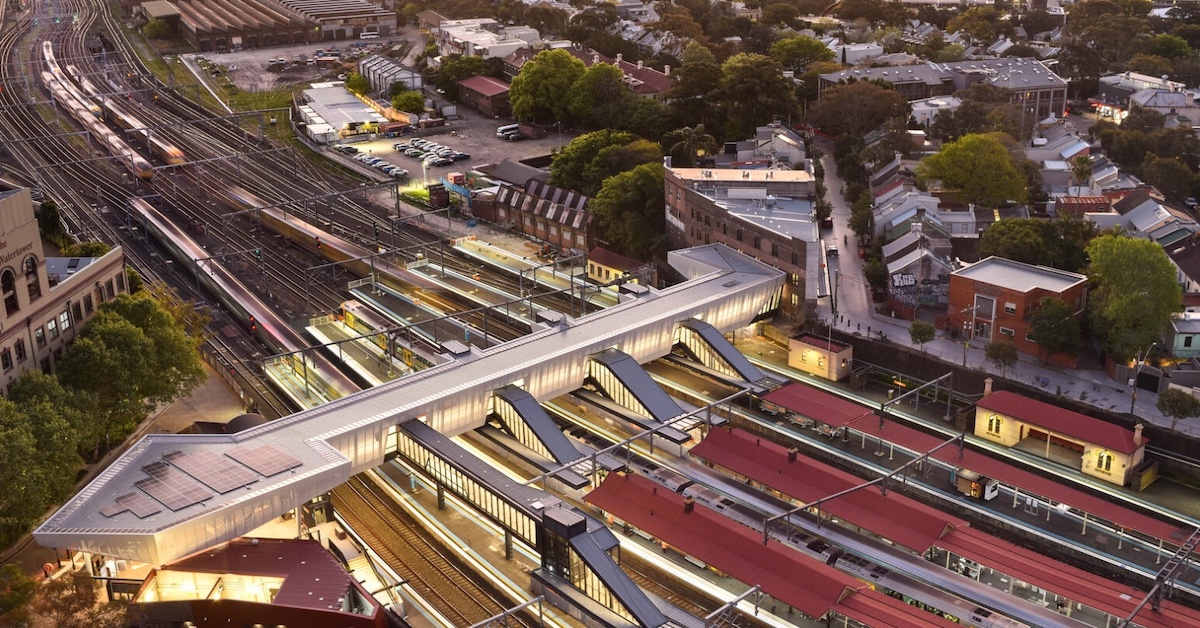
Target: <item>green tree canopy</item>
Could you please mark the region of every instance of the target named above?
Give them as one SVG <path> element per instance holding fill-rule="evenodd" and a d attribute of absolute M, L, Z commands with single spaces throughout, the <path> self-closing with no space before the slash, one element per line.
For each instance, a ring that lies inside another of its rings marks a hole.
<path fill-rule="evenodd" d="M 1047 358 L 1051 354 L 1062 354 L 1075 355 L 1079 351 L 1081 339 L 1080 326 L 1073 306 L 1055 297 L 1042 297 L 1038 301 L 1035 311 L 1031 314 L 1029 338 L 1038 344 L 1045 353 Z"/>
<path fill-rule="evenodd" d="M 974 203 L 986 206 L 996 206 L 1010 199 L 1023 203 L 1027 196 L 1023 174 L 1017 170 L 1004 144 L 991 135 L 969 134 L 953 142 L 944 145 L 938 153 L 924 159 L 917 167 L 916 173 L 918 180 L 925 183 L 938 179 L 944 188 L 956 191 L 964 202 Z"/>
<path fill-rule="evenodd" d="M 782 66 L 797 72 L 802 72 L 811 63 L 819 61 L 834 61 L 834 53 L 821 41 L 812 37 L 799 35 L 778 40 L 770 47 L 770 56 Z"/>
<path fill-rule="evenodd" d="M 1158 410 L 1171 419 L 1170 430 L 1174 433 L 1180 420 L 1200 416 L 1200 400 L 1190 393 L 1180 388 L 1171 387 L 1159 394 L 1156 406 Z"/>
<path fill-rule="evenodd" d="M 363 95 L 370 91 L 372 87 L 370 81 L 364 76 L 356 72 L 349 74 L 344 84 L 347 90 L 357 95 Z"/>
<path fill-rule="evenodd" d="M 71 245 L 63 251 L 64 255 L 70 257 L 101 257 L 111 251 L 111 246 L 104 242 L 92 241 L 86 241 Z"/>
<path fill-rule="evenodd" d="M 1131 358 L 1138 349 L 1158 341 L 1175 313 L 1182 309 L 1182 291 L 1176 280 L 1175 268 L 1161 246 L 1154 241 L 1120 235 L 1107 234 L 1093 240 L 1086 249 L 1091 260 L 1089 273 L 1094 289 L 1088 299 L 1093 332 L 1102 338 L 1109 352 L 1118 360 Z"/>
<path fill-rule="evenodd" d="M 37 587 L 37 581 L 24 575 L 21 566 L 16 563 L 6 563 L 0 569 L 0 625 L 7 626 L 19 626 L 26 625 L 28 621 L 28 610 L 26 606 L 34 597 Z"/>
<path fill-rule="evenodd" d="M 572 85 L 566 97 L 571 119 L 587 128 L 610 128 L 622 126 L 637 97 L 623 84 L 624 72 L 617 66 L 605 63 L 596 63 L 585 70 Z"/>
<path fill-rule="evenodd" d="M 817 126 L 832 135 L 849 135 L 861 137 L 880 127 L 889 120 L 899 116 L 907 118 L 910 109 L 907 101 L 896 90 L 868 81 L 855 81 L 831 88 L 823 94 L 818 105 L 810 110 L 809 119 Z"/>
<path fill-rule="evenodd" d="M 458 82 L 469 77 L 487 74 L 487 64 L 483 58 L 476 56 L 451 55 L 443 60 L 437 71 L 433 74 L 432 81 L 435 86 L 442 91 L 447 98 L 455 102 L 459 102 L 459 86 Z"/>
<path fill-rule="evenodd" d="M 1001 375 L 1004 376 L 1009 368 L 1016 364 L 1019 358 L 1019 353 L 1014 342 L 1009 339 L 1001 337 L 989 343 L 985 349 L 985 356 L 988 361 L 1001 369 Z"/>
<path fill-rule="evenodd" d="M 624 255 L 638 259 L 651 259 L 664 247 L 665 220 L 662 204 L 664 169 L 661 163 L 646 163 L 606 179 L 602 187 L 590 204 L 590 210 L 595 220 L 599 238 L 606 241 L 612 249 Z"/>
<path fill-rule="evenodd" d="M 919 320 L 913 320 L 910 326 L 910 340 L 923 350 L 925 345 L 934 340 L 936 336 L 936 328 L 931 324 L 925 321 Z"/>
<path fill-rule="evenodd" d="M 695 164 L 698 159 L 706 155 L 711 155 L 716 148 L 717 144 L 715 138 L 706 131 L 704 124 L 700 124 L 694 127 L 684 127 L 671 132 L 669 135 L 672 142 L 668 151 L 677 161 L 673 162 L 678 166 L 690 166 Z"/>
<path fill-rule="evenodd" d="M 550 167 L 550 182 L 554 185 L 579 191 L 593 197 L 607 178 L 645 163 L 660 162 L 662 158 L 661 148 L 655 143 L 639 139 L 631 133 L 619 131 L 601 130 L 578 136 L 553 157 Z"/>
<path fill-rule="evenodd" d="M 174 30 L 167 21 L 156 19 L 150 19 L 143 27 L 143 31 L 146 37 L 150 39 L 162 40 L 169 39 L 174 36 Z"/>
<path fill-rule="evenodd" d="M 421 92 L 414 90 L 408 90 L 398 94 L 391 99 L 391 106 L 396 110 L 410 113 L 419 114 L 424 111 L 425 100 Z"/>
<path fill-rule="evenodd" d="M 547 123 L 570 120 L 569 101 L 564 96 L 570 93 L 571 88 L 586 70 L 585 64 L 564 49 L 542 50 L 523 65 L 520 72 L 512 81 L 510 88 L 510 101 L 514 115 L 518 120 Z"/>
<path fill-rule="evenodd" d="M 1037 219 L 1010 219 L 997 222 L 986 229 L 980 237 L 977 252 L 980 258 L 996 256 L 1030 264 L 1047 266 L 1080 273 L 1086 264 L 1086 246 L 1098 233 L 1094 223 L 1072 217 L 1062 217 L 1052 221 Z"/>
<path fill-rule="evenodd" d="M 969 36 L 974 43 L 983 44 L 989 44 L 995 40 L 1000 32 L 999 25 L 1002 23 L 998 12 L 994 7 L 986 6 L 969 8 L 950 20 L 947 26 L 947 31 L 953 33 L 961 31 Z"/>
<path fill-rule="evenodd" d="M 797 105 L 794 86 L 790 80 L 784 77 L 782 67 L 774 60 L 761 54 L 739 53 L 726 60 L 722 65 L 718 100 L 727 113 L 731 126 L 727 130 L 730 136 L 749 136 L 757 126 L 768 122 L 775 116 L 786 118 L 792 114 Z"/>
<path fill-rule="evenodd" d="M 1182 201 L 1191 195 L 1191 185 L 1193 178 L 1193 169 L 1178 157 L 1172 158 L 1159 157 L 1152 153 L 1147 153 L 1143 165 L 1143 179 L 1164 194 L 1168 199 L 1178 202 Z"/>

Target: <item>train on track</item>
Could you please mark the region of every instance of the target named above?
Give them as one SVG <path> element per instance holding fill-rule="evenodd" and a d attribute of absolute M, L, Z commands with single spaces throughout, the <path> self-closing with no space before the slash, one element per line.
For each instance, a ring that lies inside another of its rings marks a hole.
<path fill-rule="evenodd" d="M 132 209 L 150 233 L 180 262 L 199 278 L 217 297 L 228 310 L 240 316 L 252 333 L 272 350 L 280 354 L 291 353 L 293 360 L 303 360 L 305 368 L 312 368 L 317 376 L 324 381 L 333 398 L 347 396 L 363 389 L 317 351 L 306 350 L 310 344 L 267 305 L 255 296 L 256 292 L 246 286 L 223 267 L 209 259 L 209 266 L 202 268 L 197 260 L 209 258 L 208 252 L 167 219 L 145 199 L 133 199 L 130 203 Z"/>
<path fill-rule="evenodd" d="M 157 157 L 167 164 L 178 165 L 185 163 L 185 155 L 183 151 L 154 133 L 138 118 L 121 105 L 118 99 L 105 97 L 90 80 L 80 74 L 73 65 L 67 65 L 69 75 L 77 77 L 84 93 L 89 97 L 89 104 L 99 100 L 105 117 L 133 135 L 141 142 Z"/>
<path fill-rule="evenodd" d="M 51 93 L 55 101 L 106 148 L 111 155 L 139 179 L 148 180 L 154 177 L 154 169 L 151 163 L 114 132 L 97 116 L 100 108 L 81 94 L 78 89 L 66 78 L 53 55 L 51 42 L 47 41 L 43 43 L 43 53 L 49 70 L 42 72 L 41 76 L 44 84 Z"/>

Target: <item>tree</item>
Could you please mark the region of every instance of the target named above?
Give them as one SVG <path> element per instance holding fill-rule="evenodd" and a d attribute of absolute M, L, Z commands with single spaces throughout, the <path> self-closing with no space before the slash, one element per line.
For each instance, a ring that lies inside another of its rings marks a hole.
<path fill-rule="evenodd" d="M 1102 336 L 1107 349 L 1117 359 L 1129 359 L 1137 350 L 1159 340 L 1176 312 L 1182 309 L 1181 287 L 1177 282 L 1175 268 L 1162 247 L 1154 241 L 1111 234 L 1093 239 L 1086 249 L 1091 261 L 1089 275 L 1095 287 L 1089 298 L 1091 329 Z"/>
<path fill-rule="evenodd" d="M 887 287 L 888 277 L 888 273 L 886 265 L 879 258 L 872 258 L 863 266 L 863 275 L 872 289 L 877 292 L 885 291 Z"/>
<path fill-rule="evenodd" d="M 1052 221 L 1036 219 L 1011 219 L 999 221 L 991 226 L 980 236 L 976 251 L 981 258 L 996 256 L 1031 264 L 1048 266 L 1074 272 L 1082 271 L 1086 261 L 1086 245 L 1098 234 L 1094 223 L 1073 217 L 1064 216 Z"/>
<path fill-rule="evenodd" d="M 19 565 L 15 563 L 6 563 L 0 570 L 0 625 L 7 626 L 19 626 L 27 624 L 29 613 L 26 605 L 33 599 L 36 592 L 37 584 L 35 580 L 24 575 Z"/>
<path fill-rule="evenodd" d="M 1200 400 L 1190 393 L 1180 388 L 1170 387 L 1159 395 L 1156 405 L 1158 410 L 1171 419 L 1170 430 L 1175 433 L 1179 420 L 1200 416 Z"/>
<path fill-rule="evenodd" d="M 1152 153 L 1147 153 L 1143 165 L 1143 177 L 1147 183 L 1153 186 L 1161 192 L 1169 199 L 1176 201 L 1181 201 L 1190 195 L 1190 189 L 1193 176 L 1193 169 L 1177 157 L 1173 158 L 1160 157 Z"/>
<path fill-rule="evenodd" d="M 1009 368 L 1016 364 L 1019 358 L 1019 354 L 1014 342 L 1006 338 L 999 338 L 989 343 L 985 349 L 985 355 L 987 360 L 1001 369 L 1001 375 L 1004 376 Z"/>
<path fill-rule="evenodd" d="M 570 114 L 572 120 L 588 128 L 611 128 L 620 126 L 637 97 L 624 85 L 624 72 L 617 66 L 605 63 L 597 63 L 588 68 L 584 72 L 572 85 L 566 97 Z"/>
<path fill-rule="evenodd" d="M 516 118 L 523 121 L 542 122 L 555 122 L 568 120 L 570 115 L 567 99 L 563 96 L 569 93 L 572 86 L 586 70 L 585 64 L 564 49 L 542 50 L 523 65 L 519 74 L 513 78 L 509 91 L 511 107 Z"/>
<path fill-rule="evenodd" d="M 368 78 L 356 72 L 350 74 L 347 78 L 344 83 L 345 88 L 352 93 L 360 96 L 370 91 L 372 86 Z"/>
<path fill-rule="evenodd" d="M 720 86 L 718 90 L 719 100 L 729 116 L 730 125 L 726 135 L 735 137 L 751 135 L 755 127 L 769 121 L 773 116 L 788 117 L 797 106 L 793 83 L 784 77 L 782 67 L 772 59 L 761 54 L 739 53 L 729 58 L 722 64 Z"/>
<path fill-rule="evenodd" d="M 1010 199 L 1020 203 L 1026 201 L 1026 191 L 1022 174 L 1018 172 L 1004 144 L 990 135 L 970 134 L 944 145 L 939 152 L 923 160 L 916 169 L 917 181 L 925 183 L 934 180 L 940 180 L 945 188 L 956 191 L 964 202 L 980 204 L 986 206 L 996 206 Z"/>
<path fill-rule="evenodd" d="M 1187 40 L 1175 34 L 1162 33 L 1151 38 L 1152 49 L 1154 54 L 1172 60 L 1183 58 L 1191 55 L 1193 51 Z"/>
<path fill-rule="evenodd" d="M 483 58 L 476 56 L 451 55 L 443 59 L 437 71 L 433 74 L 432 81 L 435 86 L 442 91 L 447 98 L 455 102 L 459 101 L 459 81 L 474 76 L 487 74 L 487 65 Z"/>
<path fill-rule="evenodd" d="M 999 14 L 995 8 L 987 6 L 985 7 L 972 7 L 950 20 L 947 26 L 947 31 L 952 33 L 961 31 L 967 34 L 975 44 L 988 44 L 995 41 L 999 32 L 997 25 L 1001 22 Z"/>
<path fill-rule="evenodd" d="M 1038 300 L 1036 309 L 1030 317 L 1030 327 L 1029 338 L 1038 344 L 1045 353 L 1044 357 L 1048 358 L 1050 354 L 1065 354 L 1072 355 L 1077 354 L 1080 346 L 1080 328 L 1076 313 L 1071 305 L 1055 297 L 1043 297 Z"/>
<path fill-rule="evenodd" d="M 407 90 L 395 96 L 391 100 L 391 106 L 396 110 L 410 113 L 419 114 L 423 112 L 425 107 L 425 100 L 421 92 L 414 90 Z"/>
<path fill-rule="evenodd" d="M 1078 155 L 1069 161 L 1071 172 L 1077 186 L 1082 186 L 1085 182 L 1090 180 L 1094 167 L 1094 159 L 1089 155 Z"/>
<path fill-rule="evenodd" d="M 702 44 L 696 41 L 690 41 L 684 48 L 680 58 L 681 61 L 684 66 L 695 63 L 702 62 L 712 63 L 716 66 L 716 59 L 711 50 Z"/>
<path fill-rule="evenodd" d="M 99 603 L 96 582 L 86 570 L 78 570 L 45 582 L 38 587 L 35 596 L 29 606 L 35 617 L 39 618 L 58 628 L 117 628 L 136 624 L 127 602 L 115 602 Z"/>
<path fill-rule="evenodd" d="M 662 158 L 661 148 L 655 143 L 638 139 L 629 132 L 602 130 L 578 136 L 552 157 L 550 168 L 550 184 L 576 190 L 590 196 L 595 195 L 606 178 L 645 163 L 660 162 Z"/>
<path fill-rule="evenodd" d="M 105 243 L 96 241 L 86 241 L 71 245 L 63 251 L 64 255 L 68 257 L 101 257 L 111 251 L 111 246 Z"/>
<path fill-rule="evenodd" d="M 695 164 L 697 159 L 713 152 L 716 147 L 716 141 L 714 137 L 706 132 L 704 124 L 699 124 L 694 127 L 684 127 L 672 132 L 671 136 L 675 141 L 666 152 L 679 159 L 676 163 L 680 166 L 690 166 Z"/>
<path fill-rule="evenodd" d="M 161 40 L 169 39 L 175 35 L 170 23 L 163 20 L 155 19 L 150 19 L 143 27 L 143 31 L 146 37 L 150 39 Z"/>
<path fill-rule="evenodd" d="M 924 351 L 924 345 L 934 340 L 936 336 L 936 330 L 933 325 L 925 321 L 919 320 L 913 320 L 910 326 L 910 340 Z"/>
<path fill-rule="evenodd" d="M 593 198 L 589 206 L 599 238 L 608 242 L 611 248 L 624 255 L 638 259 L 650 259 L 660 252 L 664 245 L 665 220 L 662 203 L 664 169 L 661 163 L 645 163 L 606 179 L 598 194 Z"/>
<path fill-rule="evenodd" d="M 834 53 L 821 41 L 812 37 L 800 35 L 779 40 L 770 47 L 770 56 L 782 66 L 797 72 L 803 71 L 809 64 L 819 61 L 834 61 Z"/>
<path fill-rule="evenodd" d="M 896 90 L 868 81 L 856 81 L 831 88 L 823 94 L 817 106 L 810 109 L 809 118 L 815 125 L 831 135 L 849 135 L 861 137 L 880 127 L 890 119 L 900 116 L 907 118 L 909 110 L 908 102 Z"/>
<path fill-rule="evenodd" d="M 1154 76 L 1170 75 L 1174 73 L 1174 65 L 1171 60 L 1165 57 L 1157 55 L 1141 53 L 1135 53 L 1125 65 L 1126 71 L 1141 73 Z"/>

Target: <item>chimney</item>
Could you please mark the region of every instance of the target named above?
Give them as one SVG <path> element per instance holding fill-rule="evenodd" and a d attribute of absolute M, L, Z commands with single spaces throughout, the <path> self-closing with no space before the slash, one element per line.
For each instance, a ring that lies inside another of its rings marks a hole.
<path fill-rule="evenodd" d="M 1134 427 L 1133 443 L 1137 446 L 1141 446 L 1144 442 L 1143 433 L 1144 425 L 1141 423 L 1137 423 Z"/>
<path fill-rule="evenodd" d="M 592 58 L 593 60 L 593 64 L 598 64 L 600 61 L 600 56 L 597 52 L 597 54 L 593 54 Z"/>
<path fill-rule="evenodd" d="M 664 65 L 663 74 L 667 76 L 670 76 L 671 72 L 671 66 L 669 65 Z"/>
<path fill-rule="evenodd" d="M 985 385 L 983 395 L 985 397 L 993 393 L 993 378 L 988 377 L 984 381 Z"/>
<path fill-rule="evenodd" d="M 796 447 L 793 447 L 788 450 L 787 455 L 788 462 L 792 463 L 796 461 L 798 450 Z"/>
<path fill-rule="evenodd" d="M 639 70 L 644 69 L 644 62 L 643 60 L 639 60 L 637 65 Z"/>
<path fill-rule="evenodd" d="M 694 507 L 695 499 L 691 496 L 686 496 L 683 502 L 684 513 L 691 513 L 694 511 Z"/>
<path fill-rule="evenodd" d="M 623 54 L 619 52 L 616 56 L 617 65 L 623 61 Z"/>

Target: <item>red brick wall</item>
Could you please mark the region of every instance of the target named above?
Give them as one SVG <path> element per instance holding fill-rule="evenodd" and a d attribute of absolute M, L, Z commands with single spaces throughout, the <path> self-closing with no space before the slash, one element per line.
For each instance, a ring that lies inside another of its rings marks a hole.
<path fill-rule="evenodd" d="M 1047 296 L 1059 298 L 1074 306 L 1079 298 L 1082 307 L 1082 299 L 1086 290 L 1086 284 L 1082 283 L 1067 290 L 1062 295 L 1038 289 L 1025 293 L 981 283 L 958 275 L 951 275 L 949 302 L 945 328 L 963 330 L 964 321 L 974 321 L 978 330 L 978 323 L 988 321 L 983 317 L 971 317 L 976 294 L 986 295 L 995 299 L 995 308 L 990 341 L 1008 336 L 1001 333 L 1001 328 L 1010 329 L 1014 332 L 1010 338 L 1015 344 L 1019 352 L 1045 359 L 1045 352 L 1034 342 L 1026 339 L 1030 329 L 1029 321 L 1039 299 Z M 1056 364 L 1072 367 L 1076 366 L 1076 356 L 1052 355 L 1047 359 Z M 1011 303 L 1015 306 L 1013 314 L 1006 312 L 1005 305 Z M 984 340 L 972 329 L 972 336 L 980 341 Z"/>

